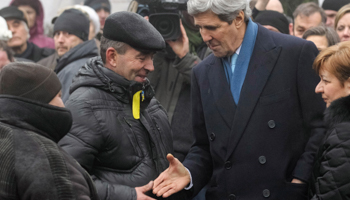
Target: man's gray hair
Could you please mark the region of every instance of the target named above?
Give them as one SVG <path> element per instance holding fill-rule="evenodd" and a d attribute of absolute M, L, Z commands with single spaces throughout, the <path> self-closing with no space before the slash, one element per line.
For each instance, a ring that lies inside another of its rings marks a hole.
<path fill-rule="evenodd" d="M 252 12 L 249 6 L 249 1 L 247 0 L 189 0 L 187 4 L 188 12 L 191 16 L 201 13 L 203 13 L 210 10 L 217 15 L 221 21 L 223 21 L 227 22 L 231 24 L 235 18 L 236 18 L 240 11 L 244 11 L 245 19 L 245 21 L 248 21 L 252 13 Z"/>
<path fill-rule="evenodd" d="M 117 52 L 117 53 L 122 55 L 125 54 L 126 50 L 128 49 L 128 45 L 125 43 L 108 39 L 103 36 L 101 38 L 100 48 L 100 52 L 101 58 L 104 64 L 106 64 L 106 52 L 109 47 L 113 47 Z"/>
<path fill-rule="evenodd" d="M 27 24 L 23 21 L 21 21 L 21 22 L 25 29 L 27 33 L 27 40 L 31 39 L 30 38 L 30 32 Z"/>

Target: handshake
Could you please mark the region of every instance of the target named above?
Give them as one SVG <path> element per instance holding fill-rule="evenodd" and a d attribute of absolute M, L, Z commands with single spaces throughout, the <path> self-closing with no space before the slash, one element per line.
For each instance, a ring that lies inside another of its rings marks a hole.
<path fill-rule="evenodd" d="M 165 171 L 160 174 L 156 180 L 150 181 L 147 185 L 140 187 L 135 188 L 137 196 L 137 200 L 156 200 L 144 194 L 152 188 L 154 194 L 159 197 L 167 198 L 173 194 L 178 192 L 185 188 L 190 183 L 191 179 L 190 175 L 187 169 L 183 166 L 181 162 L 172 155 L 168 153 L 167 158 L 169 162 L 169 167 Z"/>

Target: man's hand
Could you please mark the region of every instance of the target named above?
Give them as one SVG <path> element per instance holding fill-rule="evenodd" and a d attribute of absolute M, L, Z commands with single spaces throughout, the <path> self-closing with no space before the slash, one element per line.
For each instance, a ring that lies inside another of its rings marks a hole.
<path fill-rule="evenodd" d="M 260 11 L 266 10 L 266 7 L 269 2 L 269 0 L 257 0 L 257 2 L 255 6 L 256 9 Z"/>
<path fill-rule="evenodd" d="M 155 194 L 159 197 L 160 196 L 164 196 L 162 197 L 166 198 L 173 194 L 178 192 L 183 189 L 189 184 L 191 180 L 190 175 L 187 169 L 183 166 L 181 162 L 172 155 L 168 153 L 167 158 L 169 162 L 169 166 L 165 171 L 160 174 L 158 178 L 154 181 L 153 192 Z"/>
<path fill-rule="evenodd" d="M 291 183 L 302 184 L 306 184 L 304 182 L 299 180 L 300 179 L 296 179 L 294 178 Z"/>
<path fill-rule="evenodd" d="M 153 181 L 150 181 L 148 184 L 141 187 L 137 187 L 135 188 L 137 196 L 137 200 L 155 200 L 155 199 L 148 196 L 144 194 L 146 192 L 152 189 L 153 185 Z"/>
<path fill-rule="evenodd" d="M 181 59 L 189 52 L 189 40 L 186 33 L 185 29 L 182 24 L 181 19 L 180 22 L 180 27 L 182 36 L 175 41 L 170 41 L 172 40 L 166 41 L 178 57 Z"/>

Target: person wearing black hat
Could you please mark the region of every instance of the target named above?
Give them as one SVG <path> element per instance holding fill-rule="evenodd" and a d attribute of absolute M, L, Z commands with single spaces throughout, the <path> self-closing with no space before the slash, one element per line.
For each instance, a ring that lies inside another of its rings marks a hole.
<path fill-rule="evenodd" d="M 72 117 L 70 111 L 64 107 L 63 103 L 60 97 L 61 84 L 56 75 L 52 70 L 38 64 L 25 62 L 19 63 L 11 63 L 5 66 L 0 72 L 0 106 L 0 140 L 1 149 L 0 154 L 0 199 L 19 199 L 23 200 L 40 199 L 65 199 L 69 200 L 82 199 L 98 200 L 96 190 L 91 179 L 86 171 L 68 154 L 56 144 L 70 129 L 72 122 Z"/>
<path fill-rule="evenodd" d="M 165 48 L 165 42 L 159 32 L 145 19 L 135 13 L 125 11 L 112 14 L 107 18 L 101 42 L 101 56 L 92 58 L 79 71 L 74 79 L 70 90 L 71 94 L 65 105 L 71 110 L 73 118 L 73 124 L 69 134 L 62 139 L 59 143 L 63 149 L 74 157 L 93 177 L 100 198 L 108 200 L 117 199 L 128 200 L 143 199 L 147 200 L 158 199 L 149 191 L 152 187 L 153 181 L 168 165 L 166 158 L 167 153 L 173 152 L 172 136 L 166 112 L 154 97 L 154 92 L 147 77 L 148 73 L 154 70 L 153 59 L 154 53 Z M 179 197 L 173 199 L 185 199 Z"/>
<path fill-rule="evenodd" d="M 282 33 L 287 34 L 289 34 L 289 23 L 286 17 L 282 14 L 276 11 L 269 10 L 265 10 L 260 12 L 259 13 L 254 20 L 256 22 L 262 25 L 266 28 L 273 31 Z"/>
<path fill-rule="evenodd" d="M 345 5 L 350 3 L 350 0 L 324 0 L 322 6 L 323 9 L 327 16 L 326 26 L 330 27 L 335 28 L 334 25 L 336 15 L 340 8 L 344 6 Z"/>
<path fill-rule="evenodd" d="M 9 6 L 4 8 L 0 10 L 0 16 L 4 18 L 6 21 L 9 29 L 12 33 L 12 38 L 8 42 L 8 46 L 13 49 L 15 53 L 15 57 L 19 60 L 23 59 L 27 61 L 32 61 L 36 62 L 54 53 L 54 49 L 44 48 L 40 48 L 36 45 L 28 41 L 30 37 L 29 30 L 27 25 L 27 21 L 22 11 L 20 11 L 17 7 L 13 6 Z"/>
<path fill-rule="evenodd" d="M 48 66 L 56 72 L 58 77 L 62 84 L 62 98 L 64 103 L 68 99 L 69 95 L 69 88 L 72 82 L 73 78 L 77 72 L 86 62 L 89 58 L 94 57 L 98 55 L 98 49 L 94 40 L 88 40 L 90 23 L 88 18 L 80 11 L 76 9 L 67 9 L 58 17 L 53 19 L 54 27 L 54 38 L 55 44 L 56 54 L 53 55 L 38 62 L 40 64 Z M 56 57 L 60 58 L 57 60 L 55 60 Z"/>
<path fill-rule="evenodd" d="M 88 6 L 94 9 L 97 13 L 99 17 L 100 23 L 100 27 L 101 29 L 100 34 L 97 35 L 97 38 L 100 39 L 101 35 L 102 34 L 106 19 L 110 15 L 111 11 L 111 6 L 109 0 L 85 0 L 84 3 L 84 5 Z"/>

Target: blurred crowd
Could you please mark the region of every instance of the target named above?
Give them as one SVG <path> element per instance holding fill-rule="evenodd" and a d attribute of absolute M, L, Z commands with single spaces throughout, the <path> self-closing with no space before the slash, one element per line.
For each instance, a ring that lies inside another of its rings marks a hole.
<path fill-rule="evenodd" d="M 170 31 L 177 32 L 174 37 L 165 34 L 169 29 L 168 21 L 155 20 L 155 13 L 166 12 L 161 8 L 153 8 L 153 1 L 133 0 L 126 11 L 112 13 L 109 0 L 86 0 L 59 10 L 51 21 L 53 30 L 44 31 L 44 12 L 41 0 L 12 0 L 9 5 L 0 9 L 0 147 L 1 167 L 0 176 L 0 199 L 111 199 L 132 200 L 173 199 L 213 200 L 222 199 L 291 199 L 333 200 L 350 199 L 350 92 L 350 0 L 324 0 L 321 6 L 314 2 L 301 3 L 289 17 L 279 0 L 188 0 L 187 9 L 171 10 L 178 22 Z"/>

